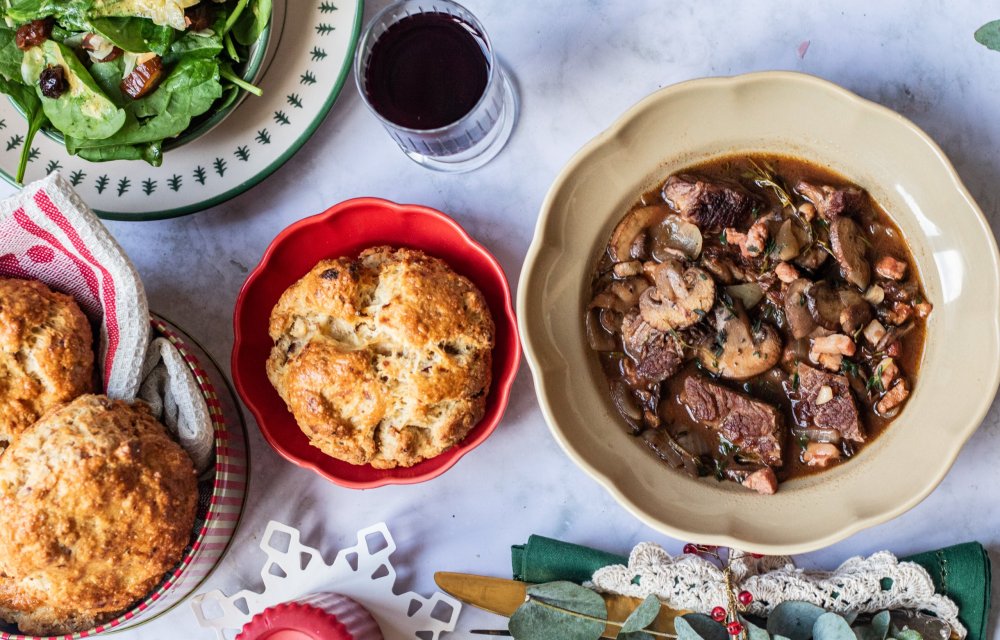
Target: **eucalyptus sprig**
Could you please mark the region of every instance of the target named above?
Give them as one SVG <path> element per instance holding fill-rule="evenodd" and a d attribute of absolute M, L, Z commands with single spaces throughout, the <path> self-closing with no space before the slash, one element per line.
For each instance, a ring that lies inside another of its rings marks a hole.
<path fill-rule="evenodd" d="M 516 640 L 552 640 L 556 638 L 568 640 L 599 640 L 608 625 L 618 628 L 617 637 L 622 640 L 650 640 L 654 638 L 677 638 L 678 636 L 648 629 L 653 623 L 660 611 L 662 605 L 655 596 L 649 596 L 623 621 L 609 620 L 607 608 L 602 597 L 595 592 L 575 583 L 561 581 L 528 586 L 526 601 L 511 616 L 508 629 Z"/>
<path fill-rule="evenodd" d="M 984 25 L 975 32 L 974 36 L 977 41 L 988 48 L 996 51 L 1000 51 L 1000 20 L 995 20 Z"/>
<path fill-rule="evenodd" d="M 529 586 L 525 603 L 518 608 L 510 619 L 508 629 L 514 640 L 600 640 L 608 626 L 617 631 L 618 640 L 653 640 L 660 638 L 683 640 L 731 640 L 731 635 L 723 625 L 704 614 L 685 614 L 674 619 L 674 634 L 651 629 L 663 605 L 651 594 L 623 621 L 609 620 L 603 598 L 594 591 L 571 582 L 552 582 Z M 789 601 L 777 605 L 765 621 L 758 621 L 763 627 L 740 615 L 741 635 L 749 640 L 923 640 L 925 636 L 920 631 L 896 624 L 890 611 L 883 611 L 865 622 L 859 622 L 855 616 L 830 612 L 808 602 Z M 907 620 L 914 621 L 912 614 Z"/>

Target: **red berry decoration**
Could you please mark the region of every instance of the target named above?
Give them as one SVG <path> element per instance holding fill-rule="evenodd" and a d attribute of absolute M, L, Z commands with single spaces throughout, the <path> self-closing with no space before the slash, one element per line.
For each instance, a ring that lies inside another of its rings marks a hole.
<path fill-rule="evenodd" d="M 738 621 L 733 620 L 725 626 L 727 630 L 730 635 L 735 636 L 740 635 L 743 631 L 743 625 Z"/>
<path fill-rule="evenodd" d="M 721 623 L 725 620 L 727 616 L 727 610 L 720 606 L 715 606 L 711 612 L 711 617 L 716 621 Z"/>
<path fill-rule="evenodd" d="M 748 606 L 752 603 L 754 599 L 751 593 L 745 590 L 738 593 L 738 599 L 740 603 L 744 606 Z"/>
<path fill-rule="evenodd" d="M 693 544 L 689 543 L 684 545 L 683 549 L 683 553 L 688 554 L 696 554 L 699 552 L 697 546 Z"/>

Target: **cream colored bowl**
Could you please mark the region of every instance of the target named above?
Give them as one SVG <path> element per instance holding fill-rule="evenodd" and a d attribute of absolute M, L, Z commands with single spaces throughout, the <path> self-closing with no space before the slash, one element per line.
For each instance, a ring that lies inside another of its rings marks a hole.
<path fill-rule="evenodd" d="M 925 133 L 903 117 L 823 80 L 801 74 L 777 72 L 692 81 L 665 88 L 640 102 L 575 156 L 553 185 L 544 202 L 519 284 L 518 313 L 524 345 L 543 413 L 554 435 L 573 460 L 606 487 L 621 504 L 651 526 L 677 538 L 771 554 L 802 553 L 829 545 L 865 528 L 890 520 L 921 502 L 945 476 L 962 447 L 984 418 L 1000 380 L 1000 274 L 996 242 L 986 221 L 942 151 Z M 707 159 L 745 150 L 793 154 L 827 165 L 867 189 L 890 213 L 911 245 L 927 294 L 934 305 L 920 374 L 909 403 L 889 429 L 850 461 L 825 473 L 784 483 L 775 496 L 764 496 L 712 479 L 694 479 L 663 465 L 626 431 L 610 400 L 599 362 L 587 346 L 582 319 L 594 265 L 614 226 L 637 196 L 676 170 Z"/>

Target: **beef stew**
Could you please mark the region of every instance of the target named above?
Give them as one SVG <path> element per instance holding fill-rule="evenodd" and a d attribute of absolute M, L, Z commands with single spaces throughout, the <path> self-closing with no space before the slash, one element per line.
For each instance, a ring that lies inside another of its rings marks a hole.
<path fill-rule="evenodd" d="M 763 494 L 775 493 L 780 482 L 843 464 L 886 429 L 902 409 L 916 381 L 931 305 L 926 301 L 913 256 L 889 215 L 863 190 L 835 173 L 801 159 L 763 153 L 717 159 L 669 176 L 659 188 L 642 195 L 615 228 L 593 274 L 590 301 L 584 315 L 587 337 L 608 379 L 611 397 L 629 432 L 667 464 L 694 475 L 734 481 Z"/>

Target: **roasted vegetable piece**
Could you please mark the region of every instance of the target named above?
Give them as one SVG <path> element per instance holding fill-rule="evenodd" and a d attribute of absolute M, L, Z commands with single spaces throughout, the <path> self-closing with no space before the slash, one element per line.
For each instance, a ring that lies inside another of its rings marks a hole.
<path fill-rule="evenodd" d="M 849 218 L 839 217 L 830 224 L 830 236 L 832 249 L 840 267 L 841 275 L 849 282 L 863 291 L 867 289 L 871 278 L 871 268 L 865 256 L 866 249 L 861 230 L 855 222 Z"/>
<path fill-rule="evenodd" d="M 124 78 L 120 86 L 123 93 L 134 99 L 140 99 L 155 90 L 159 85 L 163 77 L 164 70 L 161 57 L 152 54 L 141 59 L 132 72 Z"/>
<path fill-rule="evenodd" d="M 730 310 L 720 304 L 715 310 L 716 337 L 714 343 L 699 348 L 698 359 L 705 369 L 724 378 L 739 380 L 750 378 L 766 371 L 775 365 L 780 360 L 782 349 L 782 340 L 776 329 L 768 323 L 761 323 L 756 327 L 752 327 L 743 309 Z"/>
<path fill-rule="evenodd" d="M 643 319 L 654 327 L 662 331 L 687 328 L 702 319 L 714 303 L 716 291 L 713 279 L 702 269 L 695 267 L 685 269 L 681 263 L 674 261 L 668 261 L 655 266 L 652 275 L 655 285 L 645 290 L 640 297 L 639 306 Z"/>
<path fill-rule="evenodd" d="M 609 246 L 609 253 L 612 259 L 616 262 L 626 261 L 634 258 L 642 260 L 648 257 L 646 246 L 649 228 L 654 225 L 659 224 L 670 212 L 666 206 L 650 206 L 633 209 L 619 223 L 614 230 Z"/>
<path fill-rule="evenodd" d="M 29 22 L 19 27 L 16 33 L 16 44 L 19 49 L 26 51 L 32 47 L 40 45 L 46 40 L 50 38 L 55 21 L 51 18 L 46 18 Z"/>

